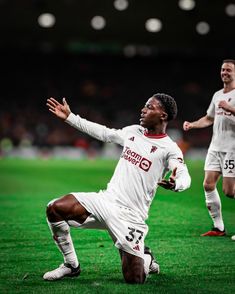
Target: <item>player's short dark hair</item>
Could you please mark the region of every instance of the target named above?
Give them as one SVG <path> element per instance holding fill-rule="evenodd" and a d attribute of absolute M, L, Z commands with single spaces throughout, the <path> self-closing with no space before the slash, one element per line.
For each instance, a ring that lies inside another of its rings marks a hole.
<path fill-rule="evenodd" d="M 168 116 L 167 120 L 169 121 L 175 119 L 177 115 L 177 105 L 175 99 L 169 95 L 162 93 L 158 93 L 153 95 L 153 97 L 157 99 L 162 105 L 164 109 L 164 110 L 168 115 Z"/>
<path fill-rule="evenodd" d="M 225 59 L 224 61 L 223 59 L 223 64 L 226 63 L 233 63 L 235 66 L 235 60 L 233 59 Z"/>

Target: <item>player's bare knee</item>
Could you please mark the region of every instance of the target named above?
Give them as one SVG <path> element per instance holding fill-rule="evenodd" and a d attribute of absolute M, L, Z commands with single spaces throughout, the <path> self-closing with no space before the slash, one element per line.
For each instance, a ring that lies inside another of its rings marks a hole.
<path fill-rule="evenodd" d="M 53 200 L 48 203 L 46 211 L 47 217 L 49 220 L 53 220 L 58 214 L 58 210 L 59 210 L 58 206 L 58 202 L 57 199 L 55 199 Z"/>
<path fill-rule="evenodd" d="M 204 181 L 203 184 L 204 190 L 207 192 L 212 192 L 215 188 L 215 184 L 210 182 Z"/>
<path fill-rule="evenodd" d="M 47 218 L 51 218 L 53 215 L 54 214 L 53 203 L 48 203 L 46 210 L 46 212 Z"/>

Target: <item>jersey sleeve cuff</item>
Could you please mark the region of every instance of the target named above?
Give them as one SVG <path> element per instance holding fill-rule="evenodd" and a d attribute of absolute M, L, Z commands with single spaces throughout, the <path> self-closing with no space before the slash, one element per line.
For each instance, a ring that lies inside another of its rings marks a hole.
<path fill-rule="evenodd" d="M 75 123 L 77 119 L 77 115 L 75 115 L 75 114 L 71 112 L 65 121 L 66 123 L 70 124 L 74 124 Z"/>

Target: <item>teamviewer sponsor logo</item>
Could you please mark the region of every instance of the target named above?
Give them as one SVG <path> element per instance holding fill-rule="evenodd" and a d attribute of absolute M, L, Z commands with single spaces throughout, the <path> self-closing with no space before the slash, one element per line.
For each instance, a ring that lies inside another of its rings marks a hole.
<path fill-rule="evenodd" d="M 145 158 L 142 158 L 141 163 L 140 161 L 139 167 L 145 171 L 148 171 L 152 163 L 152 162 Z"/>
<path fill-rule="evenodd" d="M 147 172 L 149 170 L 152 163 L 152 162 L 147 159 L 143 157 L 139 154 L 132 150 L 128 147 L 126 145 L 125 149 L 120 157 L 126 160 L 132 164 L 137 166 L 143 170 Z"/>

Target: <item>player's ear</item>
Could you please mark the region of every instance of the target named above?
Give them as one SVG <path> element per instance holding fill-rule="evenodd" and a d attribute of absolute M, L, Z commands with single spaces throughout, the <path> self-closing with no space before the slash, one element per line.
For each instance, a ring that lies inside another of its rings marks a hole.
<path fill-rule="evenodd" d="M 167 113 L 163 111 L 161 115 L 161 119 L 165 121 L 167 121 L 168 117 L 168 114 Z"/>

